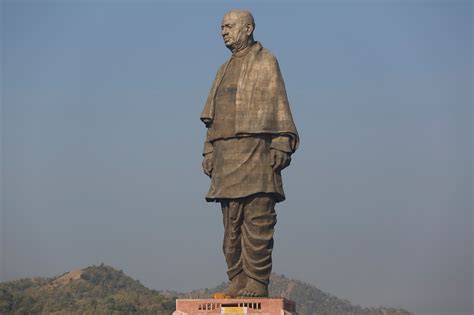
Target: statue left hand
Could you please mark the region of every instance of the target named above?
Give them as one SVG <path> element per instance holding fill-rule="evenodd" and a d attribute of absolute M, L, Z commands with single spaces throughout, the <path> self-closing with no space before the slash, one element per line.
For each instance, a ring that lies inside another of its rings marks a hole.
<path fill-rule="evenodd" d="M 289 154 L 285 152 L 274 149 L 270 149 L 270 157 L 271 165 L 274 171 L 276 172 L 280 171 L 285 168 L 290 164 L 291 160 L 290 154 Z"/>
<path fill-rule="evenodd" d="M 204 157 L 202 164 L 203 170 L 206 175 L 210 177 L 212 177 L 213 163 L 213 153 L 211 152 L 212 153 L 205 154 Z"/>

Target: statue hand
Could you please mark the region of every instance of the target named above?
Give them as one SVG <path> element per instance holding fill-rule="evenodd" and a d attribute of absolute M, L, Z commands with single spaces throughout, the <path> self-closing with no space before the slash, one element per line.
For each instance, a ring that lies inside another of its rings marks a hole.
<path fill-rule="evenodd" d="M 280 171 L 285 168 L 290 164 L 291 160 L 290 154 L 289 154 L 285 152 L 274 149 L 270 149 L 270 157 L 271 165 L 274 171 L 276 172 Z"/>
<path fill-rule="evenodd" d="M 213 168 L 213 154 L 212 152 L 205 155 L 202 163 L 203 170 L 206 175 L 210 177 L 211 177 Z"/>

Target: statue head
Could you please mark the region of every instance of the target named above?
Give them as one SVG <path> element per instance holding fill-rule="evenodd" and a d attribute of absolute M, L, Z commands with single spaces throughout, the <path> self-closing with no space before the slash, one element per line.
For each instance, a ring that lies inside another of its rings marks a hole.
<path fill-rule="evenodd" d="M 239 51 L 246 47 L 251 45 L 254 41 L 253 36 L 253 32 L 255 28 L 255 24 L 254 19 L 252 15 L 249 11 L 243 10 L 231 10 L 224 15 L 221 26 L 221 33 L 223 37 L 226 47 L 230 49 L 234 53 Z"/>

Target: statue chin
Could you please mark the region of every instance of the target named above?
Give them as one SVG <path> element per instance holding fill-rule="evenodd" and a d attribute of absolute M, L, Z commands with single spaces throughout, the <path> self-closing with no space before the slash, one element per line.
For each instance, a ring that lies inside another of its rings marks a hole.
<path fill-rule="evenodd" d="M 232 51 L 234 51 L 236 46 L 235 43 L 231 43 L 229 44 L 225 44 L 228 49 Z"/>
<path fill-rule="evenodd" d="M 232 43 L 225 44 L 227 48 L 233 52 L 238 51 L 239 51 L 245 47 L 245 44 L 244 44 L 240 42 L 230 42 Z"/>

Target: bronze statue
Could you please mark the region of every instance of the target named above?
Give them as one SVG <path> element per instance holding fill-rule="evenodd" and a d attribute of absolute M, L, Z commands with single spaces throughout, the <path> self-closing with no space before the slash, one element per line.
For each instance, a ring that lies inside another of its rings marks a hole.
<path fill-rule="evenodd" d="M 233 297 L 268 297 L 268 286 L 272 265 L 273 234 L 276 222 L 275 203 L 283 201 L 285 197 L 282 185 L 281 171 L 290 164 L 291 156 L 298 147 L 299 137 L 290 110 L 284 84 L 277 60 L 272 54 L 253 38 L 255 23 L 251 13 L 243 10 L 232 10 L 224 15 L 221 26 L 224 43 L 232 53 L 231 58 L 221 66 L 217 73 L 201 116 L 207 128 L 207 133 L 203 154 L 203 165 L 204 173 L 211 177 L 211 186 L 205 200 L 220 202 L 222 210 L 225 231 L 224 236 L 223 249 L 228 268 L 228 276 L 230 283 L 224 294 Z"/>

